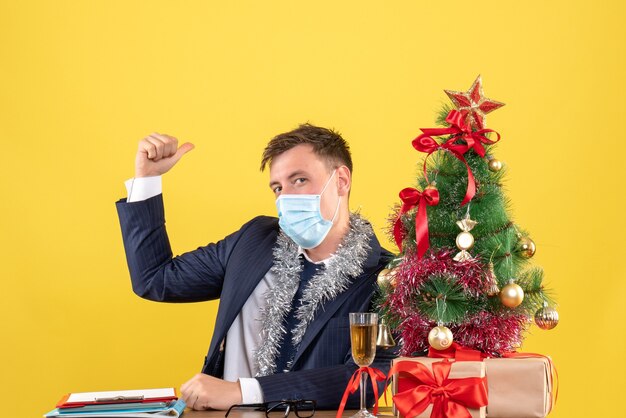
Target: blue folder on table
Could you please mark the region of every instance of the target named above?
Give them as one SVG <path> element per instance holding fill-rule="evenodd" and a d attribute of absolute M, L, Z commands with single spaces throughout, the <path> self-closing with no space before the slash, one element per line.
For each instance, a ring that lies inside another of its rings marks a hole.
<path fill-rule="evenodd" d="M 114 418 L 134 418 L 165 417 L 172 417 L 176 418 L 182 415 L 186 406 L 185 402 L 181 399 L 169 402 L 165 406 L 155 407 L 151 407 L 140 404 L 126 404 L 124 409 L 121 405 L 114 405 L 102 406 L 98 409 L 70 408 L 71 410 L 56 408 L 43 416 L 47 418 L 57 417 L 62 418 L 79 418 L 83 417 Z"/>

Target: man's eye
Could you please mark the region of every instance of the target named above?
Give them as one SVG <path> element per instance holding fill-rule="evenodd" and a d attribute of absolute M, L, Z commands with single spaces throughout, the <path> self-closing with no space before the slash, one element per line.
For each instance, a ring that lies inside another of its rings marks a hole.
<path fill-rule="evenodd" d="M 272 189 L 275 194 L 280 193 L 280 192 L 282 189 L 282 187 L 278 186 L 277 186 Z"/>
<path fill-rule="evenodd" d="M 301 184 L 305 182 L 307 180 L 304 178 L 300 178 L 296 179 L 294 183 L 297 184 Z"/>

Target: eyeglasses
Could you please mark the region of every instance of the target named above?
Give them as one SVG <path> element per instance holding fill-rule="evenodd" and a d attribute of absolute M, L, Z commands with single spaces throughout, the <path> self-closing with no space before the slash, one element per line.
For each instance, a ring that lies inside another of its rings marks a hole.
<path fill-rule="evenodd" d="M 262 403 L 246 404 L 240 404 L 232 405 L 226 412 L 225 417 L 228 417 L 232 409 L 241 408 L 252 408 L 257 411 L 264 411 L 267 418 L 274 418 L 287 417 L 292 409 L 298 418 L 310 418 L 315 414 L 316 400 L 281 400 L 279 401 L 270 401 Z"/>

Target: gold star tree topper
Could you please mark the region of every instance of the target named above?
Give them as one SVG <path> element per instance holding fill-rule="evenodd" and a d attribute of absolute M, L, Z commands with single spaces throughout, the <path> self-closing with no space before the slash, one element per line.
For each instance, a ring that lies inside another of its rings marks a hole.
<path fill-rule="evenodd" d="M 479 75 L 467 92 L 463 92 L 448 90 L 444 90 L 459 111 L 467 113 L 465 121 L 475 130 L 484 129 L 486 125 L 485 115 L 503 106 L 504 103 L 489 99 L 485 97 L 483 92 L 481 76 Z"/>

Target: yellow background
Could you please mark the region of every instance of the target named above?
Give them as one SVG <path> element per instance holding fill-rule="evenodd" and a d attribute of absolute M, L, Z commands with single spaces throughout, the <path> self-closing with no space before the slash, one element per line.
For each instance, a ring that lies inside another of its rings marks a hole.
<path fill-rule="evenodd" d="M 626 372 L 623 359 L 626 280 L 624 262 L 624 178 L 625 9 L 621 2 L 561 1 L 469 1 L 317 2 L 201 1 L 2 1 L 0 8 L 0 246 L 1 285 L 0 318 L 0 392 L 20 406 L 19 416 L 41 416 L 66 392 L 180 385 L 200 369 L 211 335 L 217 302 L 182 305 L 147 302 L 131 292 L 114 202 L 125 194 L 123 181 L 132 176 L 136 142 L 151 131 L 165 132 L 197 145 L 164 180 L 167 220 L 173 248 L 176 254 L 219 239 L 256 214 L 276 213 L 266 174 L 258 172 L 259 156 L 268 138 L 306 121 L 338 129 L 352 145 L 355 168 L 351 205 L 370 218 L 384 242 L 383 226 L 400 189 L 414 184 L 419 154 L 409 145 L 420 127 L 433 127 L 436 112 L 447 99 L 442 89 L 467 90 L 476 76 L 482 73 L 486 96 L 508 104 L 488 116 L 488 125 L 504 135 L 496 155 L 509 167 L 507 186 L 515 221 L 530 231 L 539 248 L 534 261 L 545 269 L 548 285 L 556 291 L 562 323 L 550 333 L 533 327 L 523 349 L 553 355 L 561 378 L 560 397 L 552 417 L 613 416 L 612 410 L 624 400 L 618 395 L 619 381 Z"/>

